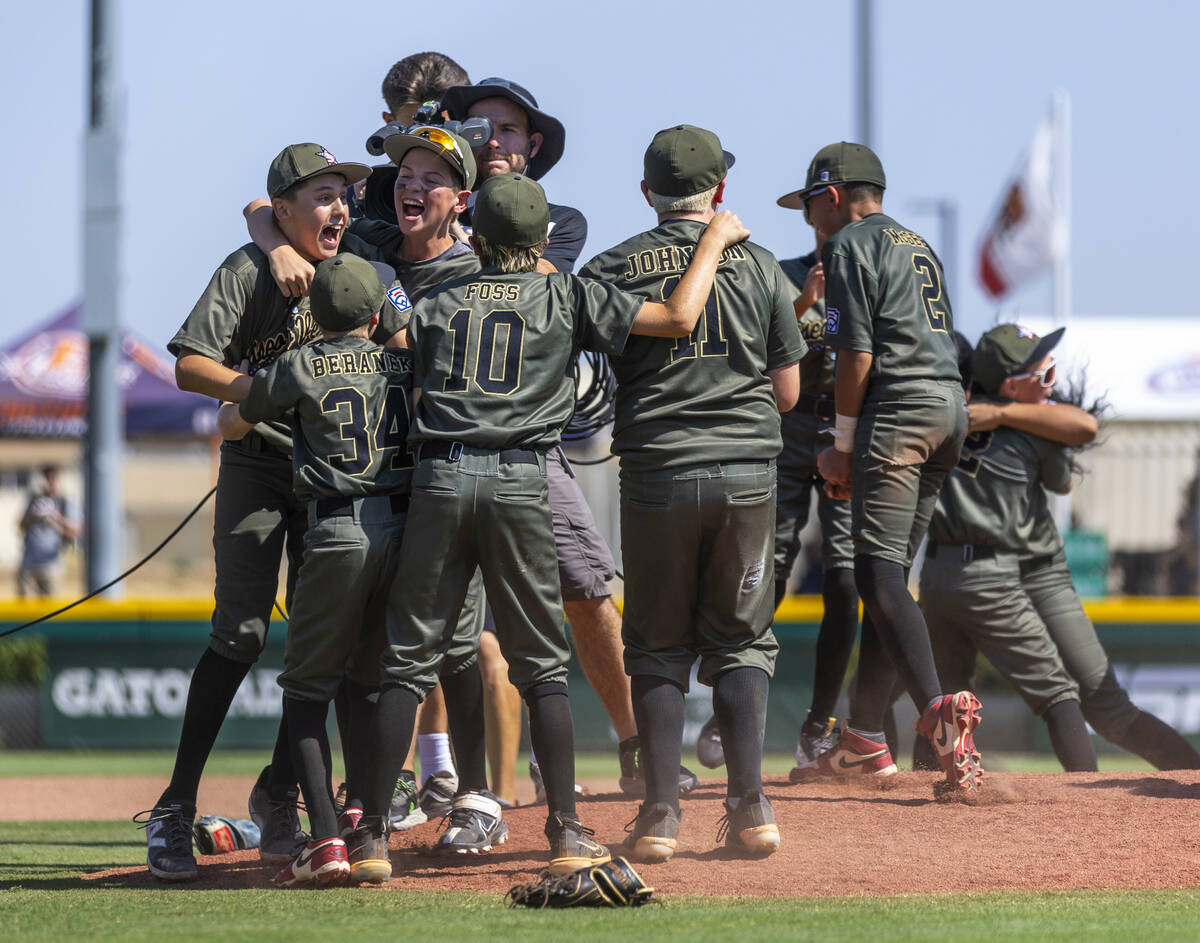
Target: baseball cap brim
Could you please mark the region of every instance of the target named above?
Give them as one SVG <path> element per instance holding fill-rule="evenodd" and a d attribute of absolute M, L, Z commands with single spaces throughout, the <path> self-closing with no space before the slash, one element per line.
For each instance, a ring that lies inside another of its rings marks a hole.
<path fill-rule="evenodd" d="M 325 174 L 336 174 L 344 177 L 346 187 L 352 186 L 368 178 L 372 172 L 372 168 L 366 165 L 354 162 L 338 162 L 299 177 L 290 184 L 288 189 Z"/>
<path fill-rule="evenodd" d="M 427 139 L 408 134 L 397 134 L 385 139 L 384 146 L 385 152 L 391 161 L 398 167 L 407 153 L 413 149 L 425 149 L 442 158 L 446 150 L 440 145 Z M 475 182 L 474 168 L 467 166 L 461 173 L 466 173 L 463 182 L 463 189 L 470 190 Z M 450 162 L 443 159 L 444 163 L 453 170 L 460 172 Z M 460 148 L 466 144 L 460 140 Z M 468 152 L 468 157 L 474 158 Z"/>
<path fill-rule="evenodd" d="M 790 192 L 777 199 L 777 205 L 783 208 L 802 211 L 804 208 L 804 197 L 811 188 L 806 188 Z"/>
<path fill-rule="evenodd" d="M 1026 370 L 1042 359 L 1057 346 L 1065 331 L 1065 327 L 1061 327 L 1041 337 L 1029 357 L 1020 366 L 1019 370 Z"/>

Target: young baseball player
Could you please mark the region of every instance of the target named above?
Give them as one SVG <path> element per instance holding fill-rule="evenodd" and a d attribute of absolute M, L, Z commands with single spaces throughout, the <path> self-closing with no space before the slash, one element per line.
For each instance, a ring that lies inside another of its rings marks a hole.
<path fill-rule="evenodd" d="M 869 618 L 864 620 L 855 707 L 836 747 L 817 760 L 822 772 L 888 775 L 896 770 L 884 739 L 883 724 L 895 670 L 921 713 L 918 730 L 935 744 L 949 789 L 975 791 L 983 773 L 972 735 L 979 721 L 979 702 L 969 690 L 943 697 L 921 611 L 907 590 L 907 572 L 925 531 L 942 482 L 957 461 L 968 423 L 958 368 L 951 310 L 939 261 L 924 239 L 881 212 L 885 175 L 877 156 L 865 146 L 841 142 L 821 149 L 810 164 L 804 189 L 798 194 L 816 228 L 830 234 L 821 252 L 826 282 L 826 342 L 837 350 L 834 445 L 819 455 L 819 469 L 836 495 L 851 498 L 856 584 Z"/>
<path fill-rule="evenodd" d="M 286 422 L 262 423 L 239 441 L 222 444 L 214 516 L 215 604 L 211 642 L 192 675 L 173 777 L 146 821 L 149 870 L 163 880 L 194 880 L 197 876 L 191 836 L 199 778 L 238 687 L 263 648 L 276 592 L 280 559 L 286 546 L 289 564 L 289 604 L 306 521 L 304 507 L 293 491 L 290 425 Z M 221 265 L 168 348 L 177 357 L 176 378 L 181 389 L 203 393 L 228 402 L 241 402 L 250 388 L 251 378 L 235 369 L 246 360 L 252 373 L 269 365 L 284 351 L 305 345 L 320 335 L 306 299 L 287 299 L 272 279 L 265 255 L 251 243 L 235 251 Z M 272 214 L 289 246 L 312 264 L 348 250 L 371 256 L 373 249 L 344 235 L 349 217 L 343 197 L 345 188 L 370 173 L 365 165 L 338 162 L 324 146 L 308 143 L 288 146 L 272 161 L 267 178 Z M 297 791 L 284 719 L 270 766 L 259 779 L 251 796 L 251 816 L 262 829 L 260 852 L 264 860 L 289 861 L 304 838 L 295 809 Z M 399 311 L 389 304 L 375 337 L 391 342 L 403 325 Z"/>
<path fill-rule="evenodd" d="M 768 684 L 778 647 L 771 628 L 774 598 L 772 557 L 776 495 L 775 460 L 781 448 L 779 411 L 792 408 L 800 390 L 797 364 L 806 351 L 793 310 L 791 286 L 772 255 L 749 241 L 724 252 L 701 320 L 686 339 L 633 338 L 611 363 L 618 383 L 612 449 L 620 458 L 622 552 L 625 560 L 624 646 L 642 752 L 647 794 L 625 846 L 640 861 L 664 861 L 674 852 L 680 821 L 677 786 L 686 693 L 693 663 L 699 658 L 698 679 L 713 687 L 713 703 L 729 773 L 725 823 L 717 839 L 742 852 L 768 855 L 778 847 L 779 833 L 760 778 Z M 644 154 L 643 193 L 660 224 L 595 257 L 581 271 L 647 298 L 668 297 L 691 255 L 691 248 L 723 202 L 727 169 L 733 162 L 713 132 L 683 124 L 657 133 Z"/>
<path fill-rule="evenodd" d="M 282 886 L 342 884 L 349 876 L 349 866 L 330 789 L 332 772 L 326 722 L 328 706 L 346 675 L 359 686 L 375 689 L 385 635 L 383 605 L 393 577 L 408 501 L 412 464 L 406 442 L 412 381 L 412 360 L 406 351 L 381 348 L 370 339 L 387 304 L 386 291 L 373 264 L 347 254 L 319 262 L 310 291 L 312 313 L 323 338 L 303 348 L 283 353 L 271 366 L 255 374 L 245 400 L 221 407 L 221 429 L 227 439 L 239 439 L 257 424 L 293 415 L 293 477 L 297 499 L 306 503 L 308 525 L 287 635 L 284 671 L 280 676 L 290 749 L 310 820 L 311 841 L 273 880 Z M 364 755 L 359 750 L 347 756 L 348 807 L 359 807 Z M 369 728 L 371 711 L 352 718 L 352 725 Z M 391 269 L 383 265 L 388 286 L 393 280 Z"/>
<path fill-rule="evenodd" d="M 547 796 L 551 870 L 560 874 L 610 857 L 576 816 L 572 725 L 565 682 L 568 656 L 546 478 L 546 451 L 556 445 L 574 407 L 571 361 L 582 346 L 616 354 L 632 333 L 685 337 L 699 318 L 721 251 L 747 234 L 729 213 L 715 219 L 694 249 L 693 264 L 664 303 L 646 302 L 602 283 L 563 274 L 539 274 L 534 268 L 548 231 L 548 209 L 542 188 L 525 175 L 505 174 L 486 181 L 475 203 L 473 243 L 484 267 L 480 273 L 446 283 L 417 306 L 410 328 L 416 367 L 416 410 L 410 440 L 418 456 L 408 528 L 389 611 L 383 686 L 376 726 L 377 740 L 364 817 L 350 844 L 351 881 L 383 881 L 390 875 L 383 822 L 399 756 L 406 754 L 418 703 L 436 682 L 476 657 L 445 650 L 454 640 L 454 621 L 472 574 L 481 567 L 510 676 L 529 707 L 532 743 L 539 757 Z M 453 839 L 483 851 L 506 836 L 499 804 L 483 793 L 486 777 L 483 743 L 478 738 L 467 748 L 459 741 L 460 790 L 449 821 Z"/>
<path fill-rule="evenodd" d="M 1066 770 L 1096 770 L 1096 759 L 1084 719 L 1104 738 L 1164 769 L 1197 768 L 1200 755 L 1184 738 L 1156 717 L 1137 708 L 1117 680 L 1072 585 L 1061 538 L 1048 505 L 1045 492 L 1067 493 L 1074 465 L 1069 446 L 1085 446 L 1095 438 L 1099 427 L 1094 414 L 1056 396 L 1053 351 L 1064 329 L 1040 337 L 1016 324 L 1002 324 L 985 333 L 974 350 L 973 369 L 977 396 L 971 401 L 972 429 L 956 467 L 943 486 L 929 529 L 930 541 L 921 575 L 920 605 L 927 621 L 939 676 L 948 687 L 972 682 L 976 652 L 981 651 L 1011 682 L 1033 711 L 1045 721 L 1055 753 Z"/>

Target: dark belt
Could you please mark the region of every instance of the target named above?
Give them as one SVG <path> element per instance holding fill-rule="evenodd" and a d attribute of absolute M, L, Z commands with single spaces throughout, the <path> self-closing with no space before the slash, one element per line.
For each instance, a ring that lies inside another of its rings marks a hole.
<path fill-rule="evenodd" d="M 805 415 L 812 415 L 822 420 L 831 422 L 835 420 L 835 405 L 834 398 L 828 394 L 816 395 L 800 395 L 792 411 Z"/>
<path fill-rule="evenodd" d="M 990 559 L 996 557 L 997 551 L 994 547 L 978 545 L 941 545 L 930 543 L 927 548 L 926 553 L 927 557 L 949 556 L 952 549 L 957 550 L 959 556 L 963 562 L 969 563 L 975 560 Z M 1019 570 L 1022 575 L 1042 569 L 1050 565 L 1054 560 L 1054 554 L 1046 554 L 1019 560 Z"/>
<path fill-rule="evenodd" d="M 457 462 L 461 456 L 464 447 L 463 443 L 456 441 L 450 442 L 439 441 L 423 443 L 420 448 L 420 459 L 433 458 L 439 458 L 453 462 Z M 528 449 L 504 449 L 497 450 L 500 463 L 515 464 L 519 463 L 537 465 L 539 461 L 539 456 L 545 454 L 536 450 Z"/>
<path fill-rule="evenodd" d="M 292 455 L 291 450 L 277 445 L 260 434 L 252 430 L 241 439 L 233 443 L 244 451 L 253 454 L 265 454 L 270 456 L 291 459 Z"/>
<path fill-rule="evenodd" d="M 346 516 L 353 516 L 354 501 L 359 499 L 344 497 L 318 498 L 314 503 L 315 514 L 319 518 Z M 408 512 L 409 504 L 409 494 L 392 494 L 387 496 L 390 500 L 392 513 L 397 514 Z"/>

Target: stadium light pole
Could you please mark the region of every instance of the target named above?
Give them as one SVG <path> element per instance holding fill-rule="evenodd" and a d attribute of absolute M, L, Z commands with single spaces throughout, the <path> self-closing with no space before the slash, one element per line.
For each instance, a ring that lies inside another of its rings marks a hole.
<path fill-rule="evenodd" d="M 856 101 L 857 105 L 857 142 L 874 149 L 873 134 L 873 68 L 872 45 L 873 7 L 872 0 L 858 0 L 856 21 L 857 69 Z"/>
<path fill-rule="evenodd" d="M 83 306 L 81 324 L 89 342 L 88 410 L 85 462 L 85 549 L 87 590 L 92 591 L 118 576 L 123 547 L 123 503 L 122 498 L 123 434 L 118 369 L 120 350 L 119 278 L 121 219 L 120 169 L 122 103 L 117 78 L 116 31 L 116 0 L 91 0 L 88 123 L 84 144 L 85 174 Z M 109 595 L 120 595 L 119 587 L 109 591 Z"/>
<path fill-rule="evenodd" d="M 914 200 L 909 204 L 914 212 L 936 217 L 938 221 L 938 236 L 937 243 L 934 247 L 941 261 L 947 293 L 953 306 L 957 284 L 956 278 L 958 271 L 958 203 L 950 197 Z"/>

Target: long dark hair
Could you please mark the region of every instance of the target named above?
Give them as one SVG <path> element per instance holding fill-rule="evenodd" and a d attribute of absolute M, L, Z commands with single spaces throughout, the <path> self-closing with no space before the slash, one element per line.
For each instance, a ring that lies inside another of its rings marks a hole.
<path fill-rule="evenodd" d="M 1051 395 L 1051 401 L 1068 404 L 1084 410 L 1093 416 L 1099 424 L 1098 435 L 1089 443 L 1072 448 L 1069 452 L 1072 472 L 1083 474 L 1083 470 L 1077 460 L 1078 453 L 1100 446 L 1105 440 L 1103 433 L 1111 411 L 1111 405 L 1107 398 L 1107 391 L 1089 400 L 1087 385 L 1086 364 L 1076 367 L 1071 374 L 1055 387 Z"/>

